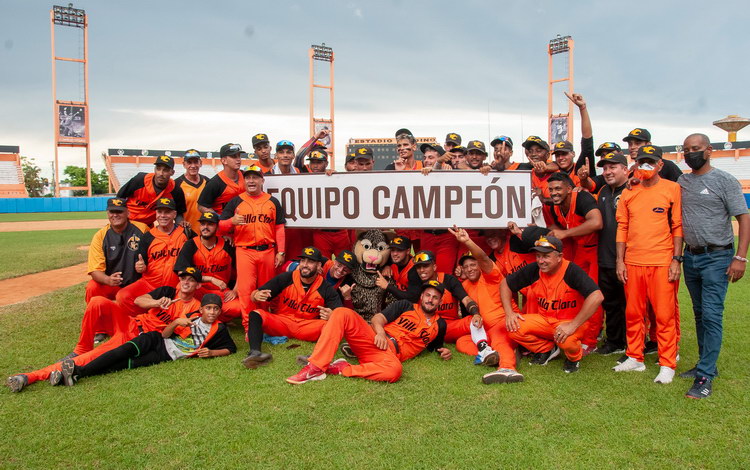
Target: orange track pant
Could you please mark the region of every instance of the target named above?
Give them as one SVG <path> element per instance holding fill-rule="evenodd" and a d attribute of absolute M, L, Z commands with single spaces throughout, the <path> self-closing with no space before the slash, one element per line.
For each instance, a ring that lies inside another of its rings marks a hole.
<path fill-rule="evenodd" d="M 450 273 L 452 274 L 455 270 L 457 259 L 460 258 L 459 252 L 460 246 L 458 242 L 452 234 L 448 232 L 443 234 L 433 234 L 422 230 L 419 236 L 421 241 L 421 249 L 426 250 L 431 250 L 435 254 L 437 269 L 439 272 Z"/>
<path fill-rule="evenodd" d="M 73 350 L 76 354 L 80 355 L 93 350 L 93 339 L 95 334 L 100 333 L 105 333 L 112 337 L 119 333 L 134 336 L 138 334 L 137 325 L 134 318 L 130 316 L 115 302 L 104 297 L 98 296 L 91 299 L 87 306 L 83 316 L 78 342 Z"/>
<path fill-rule="evenodd" d="M 590 247 L 576 246 L 573 262 L 583 269 L 592 280 L 598 284 L 598 250 L 597 246 Z M 600 306 L 586 322 L 582 339 L 582 343 L 590 348 L 595 348 L 598 343 L 598 337 L 602 329 L 604 319 L 603 310 Z"/>
<path fill-rule="evenodd" d="M 490 346 L 499 353 L 500 359 L 499 368 L 503 368 L 516 369 L 516 361 L 515 350 L 517 345 L 510 337 L 506 327 L 504 318 L 503 316 L 502 321 L 497 321 L 494 325 L 485 321 L 484 326 Z M 466 350 L 465 354 L 474 355 L 478 355 L 478 349 L 474 343 L 470 340 L 469 344 L 462 345 Z M 458 339 L 462 341 L 464 337 Z"/>
<path fill-rule="evenodd" d="M 241 247 L 237 247 L 236 252 L 237 276 L 236 289 L 240 300 L 242 311 L 242 323 L 246 333 L 248 326 L 248 316 L 250 311 L 256 308 L 255 303 L 251 301 L 251 293 L 260 286 L 264 284 L 274 276 L 274 266 L 275 250 L 271 248 L 264 251 L 258 251 Z"/>
<path fill-rule="evenodd" d="M 312 245 L 319 249 L 321 251 L 322 255 L 330 259 L 334 255 L 336 255 L 343 250 L 352 250 L 353 244 L 350 238 L 349 231 L 342 229 L 333 232 L 321 230 L 315 230 L 312 235 Z"/>
<path fill-rule="evenodd" d="M 380 350 L 374 345 L 375 332 L 363 318 L 353 310 L 341 307 L 334 310 L 323 328 L 319 339 L 315 346 L 309 362 L 325 370 L 333 359 L 341 341 L 344 337 L 361 363 L 357 365 L 353 364 L 345 368 L 341 374 L 347 377 L 359 377 L 375 381 L 397 382 L 401 376 L 402 365 L 395 351 L 395 348 L 390 340 L 386 350 Z"/>
<path fill-rule="evenodd" d="M 121 288 L 120 286 L 111 286 L 99 283 L 91 279 L 87 284 L 85 288 L 85 302 L 88 303 L 93 297 L 100 296 L 105 297 L 111 300 L 115 300 L 117 294 Z"/>
<path fill-rule="evenodd" d="M 152 291 L 161 286 L 155 286 L 143 279 L 139 279 L 139 280 L 121 289 L 117 292 L 116 299 L 117 302 L 127 314 L 134 317 L 147 311 L 148 310 L 136 306 L 134 302 L 136 298 L 142 295 L 147 294 Z"/>
<path fill-rule="evenodd" d="M 475 345 L 471 337 L 471 332 L 470 327 L 472 319 L 472 316 L 468 316 L 458 319 L 443 319 L 446 321 L 447 327 L 444 341 L 448 343 L 455 343 L 457 351 L 461 352 L 461 353 L 474 356 L 478 352 L 471 352 L 477 350 Z"/>
<path fill-rule="evenodd" d="M 287 315 L 273 314 L 263 310 L 257 309 L 255 310 L 261 316 L 263 323 L 263 332 L 271 336 L 286 336 L 305 341 L 315 342 L 319 338 L 326 321 L 321 319 L 303 319 Z"/>
<path fill-rule="evenodd" d="M 519 320 L 520 328 L 514 332 L 509 332 L 509 337 L 520 345 L 535 353 L 540 353 L 550 351 L 555 344 L 563 351 L 568 359 L 572 361 L 578 361 L 582 358 L 583 352 L 581 346 L 581 338 L 585 329 L 585 324 L 580 326 L 573 334 L 569 336 L 561 343 L 554 341 L 554 334 L 557 326 L 568 320 L 561 320 L 538 314 L 528 314 L 524 316 L 525 320 Z"/>
<path fill-rule="evenodd" d="M 659 365 L 675 369 L 679 330 L 679 323 L 676 319 L 676 291 L 678 282 L 668 282 L 668 266 L 638 266 L 627 264 L 627 271 L 628 280 L 625 285 L 626 302 L 626 314 L 627 356 L 643 362 L 644 358 L 643 352 L 647 327 L 647 302 L 653 307 L 656 327 L 656 340 L 658 345 Z"/>

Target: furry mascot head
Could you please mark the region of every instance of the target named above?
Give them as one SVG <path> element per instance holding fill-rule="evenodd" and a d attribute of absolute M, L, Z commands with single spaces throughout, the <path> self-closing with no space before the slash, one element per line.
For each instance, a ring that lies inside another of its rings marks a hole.
<path fill-rule="evenodd" d="M 358 263 L 352 274 L 352 278 L 356 284 L 352 290 L 352 301 L 354 308 L 364 319 L 369 321 L 374 314 L 381 312 L 384 306 L 385 291 L 376 286 L 377 274 L 390 260 L 390 251 L 388 240 L 383 232 L 379 230 L 369 230 L 360 234 L 353 248 Z"/>

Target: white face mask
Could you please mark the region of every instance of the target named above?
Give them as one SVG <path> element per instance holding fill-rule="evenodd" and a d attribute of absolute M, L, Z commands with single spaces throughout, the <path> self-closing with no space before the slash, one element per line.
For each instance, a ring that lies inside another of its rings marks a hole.
<path fill-rule="evenodd" d="M 644 163 L 640 165 L 639 164 L 639 169 L 650 171 L 655 169 L 655 167 L 648 163 Z"/>

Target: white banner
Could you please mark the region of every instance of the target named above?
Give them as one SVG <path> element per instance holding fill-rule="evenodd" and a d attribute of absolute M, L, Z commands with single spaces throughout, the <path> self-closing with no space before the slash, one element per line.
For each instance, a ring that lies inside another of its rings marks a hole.
<path fill-rule="evenodd" d="M 264 189 L 279 200 L 284 210 L 288 228 L 395 228 L 440 229 L 455 225 L 464 228 L 493 228 L 504 227 L 512 220 L 520 226 L 527 226 L 531 221 L 531 175 L 530 171 L 492 172 L 485 176 L 476 171 L 434 171 L 425 176 L 418 171 L 384 171 L 335 173 L 330 176 L 324 174 L 266 175 Z"/>

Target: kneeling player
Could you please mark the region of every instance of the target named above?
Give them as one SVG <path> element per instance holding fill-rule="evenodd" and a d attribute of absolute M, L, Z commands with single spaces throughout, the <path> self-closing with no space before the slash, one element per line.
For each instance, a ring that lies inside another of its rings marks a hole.
<path fill-rule="evenodd" d="M 563 246 L 561 241 L 552 237 L 540 237 L 532 250 L 537 252 L 535 262 L 510 275 L 501 283 L 500 292 L 503 305 L 506 315 L 506 325 L 511 339 L 536 354 L 532 364 L 545 365 L 562 351 L 565 355 L 564 372 L 569 373 L 576 372 L 579 368 L 579 362 L 583 355 L 581 340 L 586 328 L 586 322 L 601 304 L 603 297 L 596 283 L 579 267 L 562 256 Z M 511 304 L 513 292 L 517 292 L 528 286 L 528 311 L 523 315 L 514 311 Z"/>
<path fill-rule="evenodd" d="M 429 281 L 422 286 L 422 291 L 418 305 L 405 300 L 393 302 L 380 313 L 372 317 L 371 326 L 352 309 L 340 308 L 333 311 L 320 336 L 307 365 L 297 374 L 286 379 L 289 384 L 301 384 L 308 381 L 325 379 L 327 374 L 363 378 L 376 381 L 396 382 L 402 374 L 402 362 L 419 354 L 425 349 L 438 352 L 445 361 L 451 358 L 450 350 L 442 346 L 446 328 L 446 322 L 436 314 L 445 288 L 438 281 Z M 344 358 L 331 362 L 340 342 L 344 337 L 361 364 L 349 364 Z"/>
<path fill-rule="evenodd" d="M 255 303 L 274 300 L 275 314 L 259 309 L 251 311 L 248 316 L 247 337 L 251 351 L 242 362 L 248 369 L 254 369 L 269 362 L 272 358 L 271 353 L 261 353 L 261 345 L 264 333 L 274 336 L 286 336 L 306 341 L 317 341 L 332 309 L 342 307 L 342 301 L 336 290 L 325 281 L 320 271 L 324 259 L 317 248 L 307 247 L 302 250 L 299 266 L 296 270 L 279 274 L 251 294 L 251 300 Z"/>

